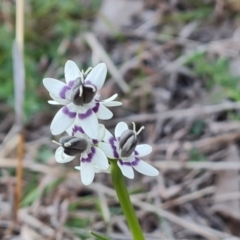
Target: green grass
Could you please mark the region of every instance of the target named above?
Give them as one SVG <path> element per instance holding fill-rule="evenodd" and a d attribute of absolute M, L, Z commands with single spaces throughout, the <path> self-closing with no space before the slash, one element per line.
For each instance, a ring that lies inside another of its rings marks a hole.
<path fill-rule="evenodd" d="M 84 1 L 72 0 L 74 1 L 55 0 L 51 1 L 31 0 L 26 3 L 25 22 L 25 42 L 24 46 L 25 52 L 24 60 L 25 64 L 26 80 L 26 86 L 24 110 L 26 115 L 24 120 L 28 121 L 32 115 L 47 108 L 46 99 L 41 99 L 40 97 L 39 88 L 42 87 L 42 80 L 47 67 L 52 61 L 56 62 L 59 66 L 63 66 L 68 57 L 69 52 L 66 52 L 64 56 L 58 52 L 58 48 L 63 39 L 67 39 L 71 42 L 73 38 L 87 29 L 88 25 L 84 23 L 91 21 L 93 18 L 100 5 L 100 0 L 91 0 L 89 5 L 84 4 Z M 13 109 L 14 105 L 13 76 L 12 57 L 12 46 L 15 35 L 14 23 L 15 15 L 15 3 L 11 5 L 10 14 L 10 22 L 5 22 L 0 19 L 0 34 L 1 38 L 0 45 L 0 64 L 1 68 L 0 75 L 1 82 L 0 95 L 0 101 L 8 103 Z M 43 69 L 39 69 L 39 64 L 44 57 L 47 61 L 47 66 L 43 67 Z"/>
<path fill-rule="evenodd" d="M 50 148 L 49 150 L 49 146 L 44 146 L 46 145 L 42 146 L 41 146 L 36 157 L 35 158 L 36 161 L 39 162 L 46 163 L 49 159 L 49 158 L 53 156 L 54 153 L 53 152 Z"/>
<path fill-rule="evenodd" d="M 229 60 L 225 58 L 211 59 L 210 59 L 205 55 L 207 54 L 196 54 L 187 60 L 186 65 L 190 66 L 193 70 L 203 81 L 207 89 L 210 90 L 215 86 L 217 85 L 221 87 L 225 97 L 235 101 L 240 101 L 240 91 L 239 84 L 240 78 L 232 75 L 229 69 Z"/>
<path fill-rule="evenodd" d="M 172 15 L 173 20 L 178 21 L 189 22 L 194 20 L 203 19 L 209 16 L 213 10 L 211 9 L 213 8 L 201 8 L 199 9 L 188 11 L 181 13 L 177 13 Z"/>
<path fill-rule="evenodd" d="M 89 226 L 90 222 L 90 220 L 85 218 L 85 219 L 78 218 L 76 217 L 72 217 L 74 218 L 69 218 L 66 223 L 66 226 L 71 227 L 85 228 Z"/>
<path fill-rule="evenodd" d="M 193 123 L 190 129 L 190 134 L 196 137 L 199 137 L 203 132 L 206 125 L 204 121 L 202 120 L 197 120 L 194 122 Z"/>
<path fill-rule="evenodd" d="M 207 7 L 201 7 L 203 8 L 198 8 L 181 12 L 175 12 L 169 15 L 164 16 L 163 21 L 167 23 L 180 22 L 187 23 L 196 20 L 204 19 L 209 17 L 213 11 L 213 8 Z"/>
<path fill-rule="evenodd" d="M 24 197 L 21 203 L 21 207 L 25 207 L 29 206 L 38 198 L 40 193 L 39 190 L 39 177 L 38 173 L 37 176 L 35 173 L 35 177 L 32 177 L 30 182 L 25 186 L 24 194 L 23 195 Z M 54 189 L 56 189 L 59 184 L 63 181 L 63 178 L 57 178 L 47 184 L 44 189 L 43 193 L 44 195 L 48 195 L 52 193 Z"/>
<path fill-rule="evenodd" d="M 206 156 L 201 153 L 198 149 L 193 148 L 193 149 L 190 150 L 188 154 L 189 156 L 190 161 L 200 162 L 205 161 L 207 160 Z"/>

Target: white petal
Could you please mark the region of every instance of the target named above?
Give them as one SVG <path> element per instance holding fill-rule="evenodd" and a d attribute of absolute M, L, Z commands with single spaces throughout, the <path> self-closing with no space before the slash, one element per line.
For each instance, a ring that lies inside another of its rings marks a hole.
<path fill-rule="evenodd" d="M 87 75 L 85 82 L 86 83 L 88 84 L 89 83 L 93 85 L 97 88 L 97 90 L 101 89 L 105 81 L 107 73 L 107 68 L 105 63 L 101 63 L 99 64 L 93 68 L 91 72 Z"/>
<path fill-rule="evenodd" d="M 102 170 L 102 169 L 95 165 L 95 173 L 99 173 L 104 172 L 110 174 L 111 172 L 111 167 L 109 164 L 109 166 L 106 170 Z"/>
<path fill-rule="evenodd" d="M 48 103 L 52 105 L 61 105 L 61 104 L 55 101 L 51 100 L 49 100 Z"/>
<path fill-rule="evenodd" d="M 82 75 L 78 67 L 75 62 L 71 61 L 72 60 L 68 60 L 65 65 L 64 69 L 66 82 L 69 83 L 70 81 L 74 81 L 75 80 Z"/>
<path fill-rule="evenodd" d="M 68 135 L 72 136 L 73 128 L 74 124 L 72 125 L 68 128 L 65 130 Z"/>
<path fill-rule="evenodd" d="M 120 106 L 122 105 L 122 102 L 117 101 L 113 101 L 111 102 L 102 102 L 103 105 L 107 107 L 111 107 Z"/>
<path fill-rule="evenodd" d="M 139 172 L 145 175 L 150 176 L 155 176 L 159 175 L 159 171 L 155 168 L 149 164 L 140 159 L 138 161 L 133 164 L 133 162 L 131 163 L 134 169 Z"/>
<path fill-rule="evenodd" d="M 128 125 L 124 122 L 119 122 L 116 127 L 115 130 L 115 137 L 118 138 L 119 138 L 124 131 L 128 129 Z"/>
<path fill-rule="evenodd" d="M 97 139 L 98 135 L 98 120 L 95 113 L 91 110 L 93 109 L 89 109 L 82 107 L 79 106 L 78 109 L 78 115 L 75 122 L 75 125 L 80 126 L 81 126 L 86 135 L 93 139 Z"/>
<path fill-rule="evenodd" d="M 61 81 L 58 80 L 53 78 L 44 78 L 43 80 L 43 84 L 48 91 L 49 92 L 55 95 L 56 96 L 58 96 L 59 93 L 64 86 L 66 86 L 66 84 Z"/>
<path fill-rule="evenodd" d="M 59 149 L 58 147 L 55 153 L 55 158 L 58 163 L 64 163 L 72 161 L 75 157 L 76 156 L 70 156 L 66 155 L 63 151 L 64 150 L 63 147 L 60 146 Z"/>
<path fill-rule="evenodd" d="M 104 125 L 103 124 L 99 124 L 99 128 L 97 129 L 99 129 L 98 138 L 97 137 L 98 142 L 101 142 L 103 140 L 106 133 L 106 129 Z"/>
<path fill-rule="evenodd" d="M 100 173 L 104 171 L 105 170 L 103 170 L 97 166 L 95 164 L 95 173 Z"/>
<path fill-rule="evenodd" d="M 99 148 L 104 152 L 107 157 L 111 159 L 115 159 L 118 158 L 118 153 L 115 152 L 115 156 L 114 153 L 114 149 L 111 147 L 113 146 L 107 143 L 100 142 L 98 145 Z"/>
<path fill-rule="evenodd" d="M 89 162 L 81 162 L 81 178 L 82 182 L 84 185 L 88 185 L 92 183 L 95 175 L 94 163 L 93 162 L 87 163 Z"/>
<path fill-rule="evenodd" d="M 53 135 L 58 135 L 64 132 L 74 121 L 76 117 L 76 106 L 73 104 L 71 103 L 66 106 L 62 107 L 57 113 L 54 118 L 51 124 L 50 129 Z"/>
<path fill-rule="evenodd" d="M 101 173 L 102 172 L 110 174 L 111 172 L 111 167 L 109 164 L 109 167 L 105 170 L 104 170 L 100 168 L 96 165 L 94 165 L 95 169 L 95 173 Z M 80 172 L 81 170 L 81 166 L 76 166 L 75 169 L 79 170 Z"/>
<path fill-rule="evenodd" d="M 98 111 L 96 113 L 97 118 L 101 119 L 102 120 L 106 120 L 112 118 L 113 114 L 112 112 L 101 103 L 98 104 L 100 104 L 99 107 Z"/>
<path fill-rule="evenodd" d="M 107 99 L 100 101 L 104 106 L 108 107 L 121 106 L 122 104 L 122 103 L 118 101 L 113 101 L 117 98 L 118 94 L 114 94 L 114 95 Z"/>
<path fill-rule="evenodd" d="M 99 167 L 104 170 L 106 170 L 109 166 L 108 160 L 106 156 L 102 150 L 96 147 L 91 147 L 94 148 L 95 152 L 93 156 L 93 157 L 92 161 Z"/>
<path fill-rule="evenodd" d="M 44 78 L 43 81 L 43 83 L 46 89 L 52 94 L 58 98 L 65 99 L 66 99 L 70 100 L 71 90 L 71 86 L 69 86 L 62 82 L 58 80 L 51 78 Z"/>
<path fill-rule="evenodd" d="M 66 105 L 70 103 L 71 101 L 67 99 L 64 99 L 57 97 L 54 95 L 50 93 L 49 94 L 52 98 L 53 100 L 57 102 L 61 105 Z"/>
<path fill-rule="evenodd" d="M 139 144 L 141 145 L 137 145 L 137 147 L 135 149 L 135 153 L 138 157 L 142 157 L 147 155 L 151 153 L 152 151 L 152 146 L 151 146 L 147 144 Z"/>
<path fill-rule="evenodd" d="M 134 177 L 134 172 L 131 165 L 130 166 L 128 165 L 124 165 L 127 163 L 125 162 L 124 161 L 122 165 L 120 162 L 120 161 L 121 160 L 117 161 L 117 163 L 122 172 L 122 174 L 126 177 L 130 179 L 133 179 Z"/>
<path fill-rule="evenodd" d="M 107 99 L 101 101 L 105 103 L 106 102 L 110 102 L 116 99 L 118 95 L 119 94 L 114 94 L 114 95 Z"/>
<path fill-rule="evenodd" d="M 109 143 L 110 139 L 114 138 L 112 134 L 106 129 L 104 139 L 103 137 L 103 141 Z"/>

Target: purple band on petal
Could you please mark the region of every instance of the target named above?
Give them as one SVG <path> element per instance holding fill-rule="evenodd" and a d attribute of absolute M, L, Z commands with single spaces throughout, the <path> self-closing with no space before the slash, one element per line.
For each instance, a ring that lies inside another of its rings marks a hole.
<path fill-rule="evenodd" d="M 82 128 L 82 127 L 75 125 L 72 130 L 72 133 L 73 137 L 75 133 L 76 134 L 78 132 L 82 132 L 80 133 L 84 134 L 84 132 Z"/>
<path fill-rule="evenodd" d="M 137 166 L 140 160 L 139 158 L 135 158 L 135 160 L 131 162 L 132 167 L 133 166 Z"/>
<path fill-rule="evenodd" d="M 98 142 L 96 139 L 92 139 L 92 143 L 95 144 L 99 143 Z"/>
<path fill-rule="evenodd" d="M 131 166 L 131 163 L 129 162 L 124 162 L 123 160 L 119 159 L 119 163 L 122 165 Z"/>
<path fill-rule="evenodd" d="M 114 143 L 115 143 L 116 140 L 112 137 L 109 139 L 109 142 L 112 148 L 113 152 L 115 158 L 119 158 L 119 153 L 118 155 L 117 149 Z"/>
<path fill-rule="evenodd" d="M 59 95 L 62 99 L 66 99 L 66 92 L 70 90 L 71 90 L 72 87 L 74 83 L 74 81 L 71 81 L 67 84 L 69 85 L 65 85 L 60 92 Z"/>
<path fill-rule="evenodd" d="M 98 102 L 96 102 L 94 107 L 91 109 L 96 113 L 97 113 L 99 109 L 100 105 L 100 103 Z"/>
<path fill-rule="evenodd" d="M 139 155 L 138 151 L 134 150 L 134 155 Z"/>
<path fill-rule="evenodd" d="M 71 87 L 74 85 L 75 80 L 72 80 L 68 82 L 68 86 Z"/>
<path fill-rule="evenodd" d="M 88 157 L 86 158 L 81 158 L 81 162 L 85 162 L 90 163 L 91 162 L 94 155 L 96 151 L 94 147 L 91 147 L 91 151 L 92 152 L 88 153 Z"/>
<path fill-rule="evenodd" d="M 75 118 L 76 116 L 76 112 L 73 112 L 69 111 L 68 107 L 66 106 L 64 106 L 62 112 L 63 110 L 63 113 L 67 115 L 67 116 L 71 118 Z"/>
<path fill-rule="evenodd" d="M 86 119 L 87 118 L 92 115 L 93 112 L 92 109 L 89 109 L 85 112 L 87 113 L 79 114 L 78 113 L 78 117 L 82 120 Z"/>

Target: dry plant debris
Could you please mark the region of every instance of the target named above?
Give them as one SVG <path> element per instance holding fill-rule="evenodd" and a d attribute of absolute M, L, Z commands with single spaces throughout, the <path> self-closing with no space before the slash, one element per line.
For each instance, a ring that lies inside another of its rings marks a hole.
<path fill-rule="evenodd" d="M 65 59 L 72 59 L 82 66 L 103 61 L 107 64 L 109 71 L 108 81 L 101 93 L 103 98 L 117 91 L 123 104 L 123 109 L 114 110 L 114 118 L 105 124 L 112 129 L 120 119 L 129 123 L 133 121 L 139 126 L 145 125 L 146 129 L 141 135 L 141 139 L 153 146 L 154 151 L 147 160 L 162 172 L 158 178 L 150 178 L 137 175 L 134 181 L 128 182 L 131 198 L 136 209 L 147 240 L 170 239 L 190 239 L 231 240 L 240 239 L 240 194 L 239 183 L 240 157 L 240 113 L 239 64 L 240 39 L 239 0 L 201 1 L 178 0 L 174 1 L 136 0 L 104 0 L 96 12 L 89 11 L 81 15 L 80 24 L 87 29 L 62 39 L 57 47 L 57 54 Z M 12 109 L 6 102 L 2 101 L 0 107 L 0 240 L 65 240 L 92 239 L 87 231 L 91 230 L 101 233 L 115 240 L 132 239 L 121 212 L 108 175 L 99 173 L 95 182 L 89 188 L 81 184 L 78 173 L 72 170 L 71 164 L 60 166 L 54 162 L 54 148 L 49 130 L 49 120 L 54 115 L 46 105 L 41 106 L 42 110 L 31 115 L 25 124 L 25 153 L 24 160 L 23 197 L 17 223 L 13 222 L 14 191 L 16 183 L 15 170 L 17 166 L 17 132 L 14 125 L 14 115 Z M 63 63 L 43 52 L 37 67 L 41 76 L 61 77 Z M 11 2 L 3 0 L 3 10 L 0 10 L 0 20 L 10 32 L 11 26 Z M 38 30 L 44 32 L 45 39 L 51 39 L 55 29 L 46 21 L 52 16 L 45 16 L 45 21 L 39 22 Z M 45 102 L 48 96 L 40 84 L 34 95 Z M 89 9 L 89 5 L 95 1 L 82 1 L 83 9 Z M 68 17 L 75 20 L 76 12 Z M 31 8 L 27 8 L 28 14 L 32 13 Z M 27 44 L 24 49 L 32 48 Z"/>

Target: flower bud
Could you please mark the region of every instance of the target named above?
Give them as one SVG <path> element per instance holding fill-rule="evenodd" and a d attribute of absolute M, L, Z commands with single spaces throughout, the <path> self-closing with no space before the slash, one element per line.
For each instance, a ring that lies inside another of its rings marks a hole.
<path fill-rule="evenodd" d="M 134 131 L 128 129 L 123 132 L 120 138 L 119 145 L 122 158 L 123 157 L 128 157 L 132 154 L 136 147 L 138 143 L 138 139 L 136 133 L 135 135 Z"/>
<path fill-rule="evenodd" d="M 74 156 L 85 151 L 88 145 L 88 144 L 86 140 L 82 138 L 78 138 L 70 136 L 65 136 L 60 138 L 59 142 L 64 149 L 64 153 L 70 156 Z"/>
<path fill-rule="evenodd" d="M 83 83 L 81 78 L 77 78 L 74 83 L 72 90 L 71 99 L 74 104 L 79 106 L 80 104 L 81 106 L 84 104 L 90 103 L 94 97 L 95 94 L 94 87 L 86 86 Z"/>

